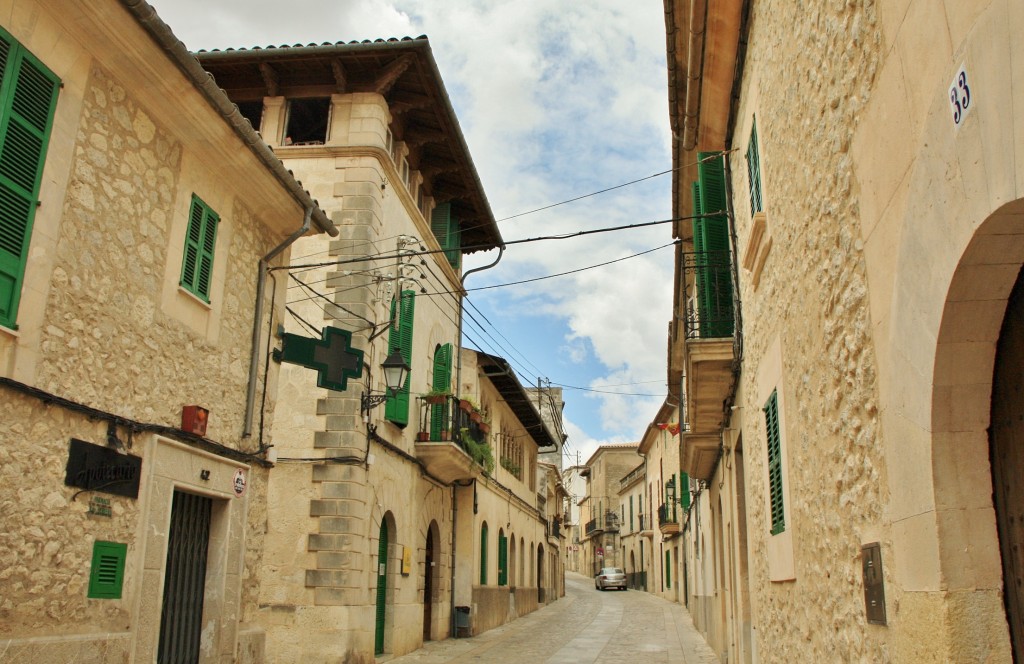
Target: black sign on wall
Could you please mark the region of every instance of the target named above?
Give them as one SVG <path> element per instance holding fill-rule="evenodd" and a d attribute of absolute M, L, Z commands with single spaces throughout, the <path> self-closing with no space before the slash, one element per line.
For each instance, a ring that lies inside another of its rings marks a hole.
<path fill-rule="evenodd" d="M 142 459 L 134 456 L 121 454 L 110 448 L 71 438 L 69 446 L 69 453 L 66 468 L 65 485 L 87 490 L 99 491 L 134 498 L 138 498 Z"/>

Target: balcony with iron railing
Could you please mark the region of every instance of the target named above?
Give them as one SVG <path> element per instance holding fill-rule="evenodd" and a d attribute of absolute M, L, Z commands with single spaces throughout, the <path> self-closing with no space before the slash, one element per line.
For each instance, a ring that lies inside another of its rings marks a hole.
<path fill-rule="evenodd" d="M 598 535 L 604 532 L 604 528 L 601 519 L 598 517 L 587 522 L 584 529 L 585 535 L 588 538 L 592 536 Z"/>
<path fill-rule="evenodd" d="M 696 479 L 709 479 L 718 453 L 724 406 L 733 382 L 733 366 L 736 355 L 733 267 L 729 250 L 682 253 L 682 291 L 685 295 L 684 334 L 681 359 L 684 403 L 682 443 L 682 469 Z"/>
<path fill-rule="evenodd" d="M 488 438 L 490 426 L 479 413 L 459 407 L 460 400 L 449 395 L 435 399 L 419 397 L 420 412 L 419 416 L 420 428 L 415 446 L 416 456 L 424 465 L 427 471 L 444 482 L 472 479 L 485 472 L 492 473 L 494 469 L 494 457 Z"/>
<path fill-rule="evenodd" d="M 652 520 L 650 516 L 641 512 L 638 516 L 638 528 L 641 536 L 653 539 L 653 530 L 651 522 Z"/>
<path fill-rule="evenodd" d="M 672 536 L 678 534 L 680 530 L 677 507 L 674 503 L 660 505 L 658 512 L 659 528 L 663 536 Z"/>

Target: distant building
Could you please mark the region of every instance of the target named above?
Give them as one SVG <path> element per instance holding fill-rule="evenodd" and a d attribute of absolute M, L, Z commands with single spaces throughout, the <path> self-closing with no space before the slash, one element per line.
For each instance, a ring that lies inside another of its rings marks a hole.
<path fill-rule="evenodd" d="M 583 556 L 581 573 L 594 576 L 600 568 L 607 566 L 623 567 L 623 558 L 619 538 L 620 525 L 619 482 L 636 464 L 637 443 L 600 445 L 586 463 L 580 474 L 587 480 L 587 493 L 585 499 L 580 502 L 581 511 L 580 518 L 583 525 L 581 540 Z"/>

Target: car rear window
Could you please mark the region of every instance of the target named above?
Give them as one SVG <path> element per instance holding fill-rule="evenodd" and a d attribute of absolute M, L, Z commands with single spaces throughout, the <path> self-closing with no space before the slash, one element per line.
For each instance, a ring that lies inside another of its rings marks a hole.
<path fill-rule="evenodd" d="M 605 575 L 616 574 L 624 574 L 623 570 L 619 568 L 603 568 L 601 574 Z"/>

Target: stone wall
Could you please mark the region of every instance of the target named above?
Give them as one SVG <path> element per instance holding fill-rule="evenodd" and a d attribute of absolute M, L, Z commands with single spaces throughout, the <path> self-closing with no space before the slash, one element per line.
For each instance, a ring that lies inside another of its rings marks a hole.
<path fill-rule="evenodd" d="M 279 241 L 210 170 L 186 155 L 176 137 L 154 120 L 126 82 L 116 80 L 95 61 L 86 84 L 59 229 L 52 251 L 54 265 L 37 349 L 19 347 L 17 353 L 35 352 L 33 386 L 117 416 L 168 427 L 180 426 L 182 405 L 199 403 L 212 411 L 207 436 L 233 449 L 254 450 L 256 442 L 241 438 L 258 259 Z M 156 590 L 141 587 L 141 535 L 148 533 L 140 505 L 145 500 L 103 495 L 111 501 L 111 519 L 88 514 L 89 494 L 63 485 L 70 437 L 104 445 L 108 425 L 3 388 L 5 411 L 0 426 L 0 500 L 5 515 L 0 535 L 0 635 L 32 640 L 11 646 L 27 661 L 62 661 L 96 652 L 108 662 L 127 658 L 130 632 L 154 627 L 140 622 L 138 598 Z M 191 192 L 181 186 L 186 177 L 191 182 L 201 182 L 221 200 L 216 256 L 217 270 L 211 308 L 187 301 L 197 313 L 187 320 L 176 314 L 187 295 L 167 287 L 168 277 L 176 284 Z M 247 475 L 249 496 L 241 586 L 241 614 L 251 614 L 257 600 L 258 574 L 266 526 L 265 471 L 254 467 Z M 123 541 L 129 545 L 122 600 L 86 600 L 93 540 Z M 143 461 L 143 476 L 151 459 L 145 458 L 145 436 L 118 427 L 117 434 Z M 224 617 L 221 636 L 230 649 L 236 631 L 230 617 Z M 96 636 L 71 639 L 53 636 L 56 631 Z M 265 402 L 268 415 L 274 408 L 273 398 Z M 44 240 L 37 251 L 50 251 Z"/>
<path fill-rule="evenodd" d="M 752 115 L 756 115 L 765 210 L 772 247 L 758 288 L 741 272 L 744 362 L 740 399 L 744 445 L 749 462 L 747 483 L 752 592 L 758 596 L 755 616 L 761 657 L 766 661 L 887 661 L 884 631 L 866 623 L 861 585 L 860 545 L 879 537 L 886 496 L 866 269 L 860 237 L 858 196 L 848 147 L 871 91 L 882 48 L 875 2 L 853 1 L 802 5 L 753 3 L 743 91 L 733 143 L 742 153 L 730 160 L 740 248 L 744 246 L 750 227 L 745 160 Z M 765 491 L 765 430 L 756 378 L 760 364 L 774 341 L 781 341 L 783 364 L 779 391 L 787 396 L 784 437 L 788 456 L 788 494 L 796 571 L 795 582 L 769 583 Z M 892 556 L 889 544 L 882 535 L 883 560 Z"/>

